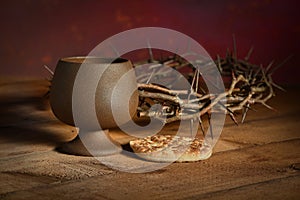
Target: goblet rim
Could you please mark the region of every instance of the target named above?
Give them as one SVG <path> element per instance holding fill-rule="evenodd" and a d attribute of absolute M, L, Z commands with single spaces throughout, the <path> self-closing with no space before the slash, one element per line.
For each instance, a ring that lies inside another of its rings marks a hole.
<path fill-rule="evenodd" d="M 130 60 L 121 57 L 113 58 L 108 58 L 93 56 L 70 56 L 72 57 L 66 57 L 62 58 L 58 61 L 62 62 L 67 63 L 83 64 L 81 63 L 98 64 L 116 64 L 125 63 L 129 61 Z"/>

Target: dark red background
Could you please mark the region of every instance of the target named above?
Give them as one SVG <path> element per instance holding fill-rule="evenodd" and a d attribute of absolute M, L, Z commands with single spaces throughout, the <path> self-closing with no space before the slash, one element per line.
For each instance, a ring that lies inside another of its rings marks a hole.
<path fill-rule="evenodd" d="M 0 39 L 1 75 L 13 75 L 46 77 L 48 73 L 41 67 L 45 64 L 54 69 L 58 59 L 66 56 L 85 55 L 99 43 L 109 37 L 122 31 L 133 28 L 147 26 L 154 26 L 174 29 L 188 35 L 197 41 L 214 57 L 218 54 L 224 55 L 227 47 L 232 48 L 232 33 L 236 35 L 239 56 L 244 56 L 252 44 L 255 48 L 251 59 L 254 63 L 267 65 L 273 58 L 277 64 L 291 54 L 295 56 L 275 74 L 275 81 L 284 84 L 299 84 L 300 62 L 298 58 L 300 50 L 299 45 L 300 26 L 299 21 L 299 1 L 284 0 L 251 0 L 247 1 L 231 0 L 222 1 L 212 0 L 159 1 L 149 0 L 126 1 L 122 0 L 97 1 L 69 0 L 60 1 L 54 0 L 45 0 L 37 1 L 29 0 L 11 1 L 1 2 L 0 19 L 1 35 Z"/>

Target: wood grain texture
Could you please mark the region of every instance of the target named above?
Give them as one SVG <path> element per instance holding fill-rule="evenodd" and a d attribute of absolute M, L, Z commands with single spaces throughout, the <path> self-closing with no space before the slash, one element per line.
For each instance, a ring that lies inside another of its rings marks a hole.
<path fill-rule="evenodd" d="M 278 112 L 270 111 L 262 107 L 254 107 L 258 112 L 250 112 L 246 122 L 237 126 L 227 118 L 221 137 L 214 150 L 213 156 L 208 160 L 192 163 L 174 163 L 160 170 L 148 173 L 134 174 L 116 171 L 105 166 L 94 158 L 66 155 L 58 152 L 54 149 L 63 142 L 73 139 L 76 135 L 76 129 L 60 122 L 55 118 L 45 100 L 41 97 L 47 89 L 47 83 L 40 80 L 12 80 L 0 81 L 0 199 L 300 199 L 300 173 L 299 169 L 300 157 L 300 137 L 299 126 L 300 118 L 299 114 L 300 110 L 298 93 L 300 89 L 296 88 L 288 88 L 288 93 L 280 93 L 271 101 L 271 105 L 276 108 Z M 131 137 L 122 134 L 120 130 L 115 129 L 111 131 L 111 136 L 124 145 Z M 172 133 L 176 128 L 176 124 L 164 128 L 165 133 Z M 129 164 L 136 162 L 134 158 L 132 159 Z M 114 159 L 113 155 L 105 159 Z"/>

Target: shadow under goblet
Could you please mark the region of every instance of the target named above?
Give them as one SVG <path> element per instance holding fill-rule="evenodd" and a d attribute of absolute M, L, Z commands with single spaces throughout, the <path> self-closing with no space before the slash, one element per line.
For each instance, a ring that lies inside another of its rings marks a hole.
<path fill-rule="evenodd" d="M 108 129 L 118 127 L 121 123 L 115 121 L 114 115 L 112 109 L 114 106 L 118 108 L 118 118 L 124 118 L 123 123 L 127 123 L 128 112 L 131 118 L 135 113 L 138 105 L 138 98 L 136 78 L 132 70 L 132 66 L 131 62 L 123 58 L 111 59 L 92 57 L 69 57 L 60 59 L 56 67 L 52 82 L 50 93 L 50 104 L 53 112 L 58 119 L 67 124 L 74 126 L 78 126 L 74 118 L 74 98 L 73 94 L 74 90 L 74 84 L 80 67 L 86 67 L 88 70 L 88 74 L 85 74 L 86 80 L 79 86 L 88 92 L 92 92 L 89 86 L 94 78 L 99 80 L 93 101 L 94 101 L 97 124 L 94 118 L 95 113 L 86 112 L 84 108 L 90 106 L 84 93 L 77 101 L 79 110 L 78 112 L 84 116 L 85 125 L 79 125 L 79 132 L 75 139 L 62 145 L 58 150 L 65 153 L 86 156 L 103 156 L 117 153 L 123 150 L 119 145 L 112 141 L 108 134 Z M 122 84 L 118 83 L 119 79 L 126 74 L 126 84 Z M 129 102 L 124 100 L 128 99 L 129 94 Z M 102 75 L 97 76 L 98 72 Z"/>

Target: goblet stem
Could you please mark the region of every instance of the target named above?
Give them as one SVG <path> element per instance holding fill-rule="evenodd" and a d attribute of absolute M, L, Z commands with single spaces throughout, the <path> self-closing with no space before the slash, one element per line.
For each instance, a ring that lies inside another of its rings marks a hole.
<path fill-rule="evenodd" d="M 80 131 L 78 135 L 71 141 L 64 144 L 60 147 L 57 150 L 64 153 L 82 156 L 103 156 L 115 154 L 120 153 L 122 150 L 121 146 L 111 140 L 109 135 L 108 134 L 108 130 L 93 131 L 89 131 L 80 129 Z"/>

